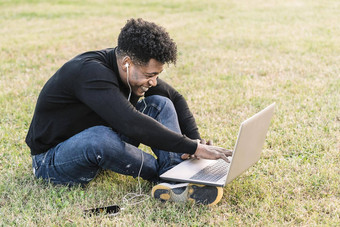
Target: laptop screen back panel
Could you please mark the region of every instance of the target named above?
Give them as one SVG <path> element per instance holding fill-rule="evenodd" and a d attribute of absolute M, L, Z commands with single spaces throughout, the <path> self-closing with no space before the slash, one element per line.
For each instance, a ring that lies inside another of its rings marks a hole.
<path fill-rule="evenodd" d="M 227 184 L 241 174 L 246 170 L 252 166 L 260 159 L 262 148 L 264 144 L 266 136 L 270 123 L 272 117 L 274 112 L 275 102 L 269 106 L 252 117 L 248 119 L 241 124 L 237 142 L 236 141 L 234 152 L 235 154 L 232 158 L 232 162 L 229 171 L 227 180 Z"/>

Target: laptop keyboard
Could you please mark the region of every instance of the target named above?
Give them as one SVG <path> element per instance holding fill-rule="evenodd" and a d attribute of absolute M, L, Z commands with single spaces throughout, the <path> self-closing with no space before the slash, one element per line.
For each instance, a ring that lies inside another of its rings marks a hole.
<path fill-rule="evenodd" d="M 215 182 L 219 180 L 227 174 L 230 165 L 231 164 L 226 162 L 222 159 L 219 159 L 217 162 L 207 166 L 191 177 L 190 179 L 197 180 L 206 181 Z"/>

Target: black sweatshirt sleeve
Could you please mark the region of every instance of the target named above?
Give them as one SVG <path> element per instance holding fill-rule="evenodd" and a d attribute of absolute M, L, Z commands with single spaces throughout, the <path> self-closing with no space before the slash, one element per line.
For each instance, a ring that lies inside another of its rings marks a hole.
<path fill-rule="evenodd" d="M 78 77 L 74 81 L 74 90 L 77 98 L 91 109 L 112 127 L 114 130 L 149 146 L 164 150 L 180 153 L 186 153 L 193 154 L 197 148 L 197 144 L 195 141 L 184 136 L 173 132 L 162 125 L 155 120 L 137 111 L 127 100 L 121 92 L 116 77 L 111 70 L 104 66 L 96 63 L 86 62 L 82 67 Z"/>

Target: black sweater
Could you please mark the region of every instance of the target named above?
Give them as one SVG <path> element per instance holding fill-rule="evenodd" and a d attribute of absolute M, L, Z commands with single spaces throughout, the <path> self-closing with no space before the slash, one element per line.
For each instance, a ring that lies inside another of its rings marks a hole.
<path fill-rule="evenodd" d="M 157 94 L 167 97 L 174 103 L 183 135 L 178 134 L 169 130 L 155 120 L 137 111 L 134 106 L 140 98 L 132 94 L 130 103 L 127 99 L 129 91 L 120 78 L 114 49 L 110 48 L 105 50 L 88 52 L 77 56 L 65 64 L 47 81 L 38 98 L 33 118 L 26 138 L 26 142 L 30 148 L 32 156 L 42 153 L 80 132 L 93 126 L 102 125 L 110 127 L 115 131 L 149 146 L 168 151 L 193 154 L 197 147 L 196 139 L 201 139 L 193 116 L 184 98 L 172 87 L 160 79 L 156 87 L 150 88 L 144 95 L 148 96 Z"/>

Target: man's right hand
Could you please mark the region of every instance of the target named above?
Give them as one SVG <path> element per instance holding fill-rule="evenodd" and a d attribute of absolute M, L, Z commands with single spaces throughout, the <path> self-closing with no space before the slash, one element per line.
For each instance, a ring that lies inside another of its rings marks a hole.
<path fill-rule="evenodd" d="M 214 146 L 207 144 L 203 144 L 198 141 L 198 145 L 195 153 L 194 154 L 195 157 L 199 159 L 199 158 L 210 159 L 214 160 L 222 158 L 224 160 L 229 163 L 228 157 L 232 155 L 232 151 L 220 147 Z"/>

